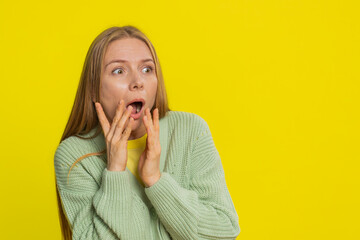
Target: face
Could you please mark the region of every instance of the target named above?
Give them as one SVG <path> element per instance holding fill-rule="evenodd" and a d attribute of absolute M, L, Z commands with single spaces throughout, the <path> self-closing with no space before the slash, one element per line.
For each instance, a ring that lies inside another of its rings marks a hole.
<path fill-rule="evenodd" d="M 103 62 L 101 79 L 100 102 L 108 119 L 110 124 L 115 115 L 117 106 L 122 98 L 125 103 L 125 107 L 135 99 L 142 98 L 144 102 L 140 117 L 134 120 L 131 134 L 129 140 L 142 137 L 146 133 L 146 129 L 142 119 L 146 108 L 150 109 L 154 106 L 157 88 L 157 79 L 155 71 L 155 65 L 150 50 L 144 42 L 135 38 L 129 38 L 112 41 L 108 46 Z M 128 121 L 124 124 L 127 125 Z"/>

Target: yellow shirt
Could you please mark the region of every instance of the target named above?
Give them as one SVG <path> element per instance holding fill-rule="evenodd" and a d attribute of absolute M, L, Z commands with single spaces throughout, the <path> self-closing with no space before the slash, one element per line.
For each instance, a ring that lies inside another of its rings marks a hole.
<path fill-rule="evenodd" d="M 145 135 L 137 139 L 129 140 L 128 139 L 127 148 L 128 152 L 127 167 L 134 176 L 138 179 L 139 183 L 143 185 L 145 188 L 145 186 L 140 177 L 138 173 L 138 163 L 141 155 L 145 149 L 146 145 L 147 133 L 145 133 Z"/>

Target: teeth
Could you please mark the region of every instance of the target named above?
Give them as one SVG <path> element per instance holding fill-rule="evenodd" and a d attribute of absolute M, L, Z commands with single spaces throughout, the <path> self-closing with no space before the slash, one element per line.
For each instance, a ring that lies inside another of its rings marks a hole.
<path fill-rule="evenodd" d="M 141 106 L 139 105 L 137 105 L 137 113 L 141 110 Z"/>

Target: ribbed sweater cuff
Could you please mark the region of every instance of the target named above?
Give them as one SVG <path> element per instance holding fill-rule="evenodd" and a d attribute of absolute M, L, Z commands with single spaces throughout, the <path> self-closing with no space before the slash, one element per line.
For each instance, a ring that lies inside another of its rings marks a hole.
<path fill-rule="evenodd" d="M 172 204 L 177 199 L 181 199 L 184 197 L 180 195 L 184 192 L 183 191 L 181 187 L 178 183 L 170 174 L 166 172 L 162 172 L 160 178 L 156 183 L 149 187 L 144 189 L 145 192 L 147 196 L 154 206 L 156 208 L 159 210 L 166 210 L 167 205 Z M 185 201 L 189 200 L 190 199 L 186 199 Z"/>
<path fill-rule="evenodd" d="M 127 171 L 109 171 L 106 167 L 103 171 L 102 178 L 102 186 L 101 184 L 102 191 L 105 196 L 110 199 L 123 199 L 122 193 L 125 193 L 130 191 L 130 182 L 129 175 Z"/>
<path fill-rule="evenodd" d="M 169 190 L 168 188 L 174 183 L 171 181 L 175 181 L 167 172 L 163 172 L 162 171 L 161 176 L 157 182 L 151 186 L 149 187 L 144 188 L 145 192 L 150 200 L 158 201 L 158 200 L 162 199 L 168 195 Z"/>

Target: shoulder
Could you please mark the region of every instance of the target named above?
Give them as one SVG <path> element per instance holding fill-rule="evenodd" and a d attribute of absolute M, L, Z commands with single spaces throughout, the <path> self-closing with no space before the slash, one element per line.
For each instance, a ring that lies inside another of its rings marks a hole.
<path fill-rule="evenodd" d="M 194 133 L 200 133 L 205 130 L 209 130 L 209 127 L 205 119 L 201 116 L 197 114 L 189 112 L 179 111 L 169 111 L 168 113 L 169 121 L 169 125 L 173 128 L 180 128 L 190 130 Z"/>
<path fill-rule="evenodd" d="M 61 190 L 77 192 L 82 192 L 90 190 L 96 191 L 98 188 L 102 171 L 105 165 L 99 157 L 90 153 L 98 152 L 91 146 L 92 142 L 91 140 L 82 139 L 75 136 L 71 136 L 61 141 L 55 152 L 54 159 L 54 165 L 57 187 Z"/>
<path fill-rule="evenodd" d="M 57 147 L 55 152 L 54 159 L 55 164 L 62 164 L 69 165 L 73 164 L 76 160 L 77 159 L 89 153 L 97 152 L 103 150 L 99 148 L 98 144 L 97 144 L 94 139 L 83 139 L 76 136 L 71 136 L 60 142 L 60 143 Z M 87 134 L 86 137 L 90 136 L 91 135 Z"/>
<path fill-rule="evenodd" d="M 54 159 L 55 165 L 60 164 L 64 164 L 69 165 L 67 164 L 72 164 L 77 157 L 80 157 L 78 152 L 81 147 L 80 145 L 82 144 L 76 136 L 71 136 L 60 142 L 60 143 L 57 147 L 55 152 Z"/>
<path fill-rule="evenodd" d="M 204 118 L 197 114 L 189 112 L 181 111 L 170 111 L 167 113 L 169 117 L 172 121 L 183 122 L 190 121 L 196 124 L 206 124 L 206 122 L 204 119 Z"/>

